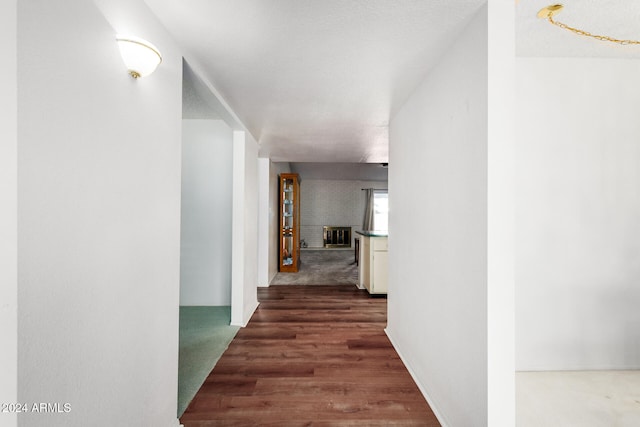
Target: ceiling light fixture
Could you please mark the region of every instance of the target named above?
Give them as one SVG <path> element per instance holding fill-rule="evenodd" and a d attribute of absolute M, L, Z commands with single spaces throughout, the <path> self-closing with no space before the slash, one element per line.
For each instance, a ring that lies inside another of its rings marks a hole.
<path fill-rule="evenodd" d="M 578 35 L 593 38 L 598 40 L 611 42 L 623 45 L 639 45 L 640 41 L 634 40 L 618 39 L 607 36 L 593 34 L 589 32 L 575 28 L 554 20 L 553 17 L 563 10 L 564 6 L 561 4 L 553 4 L 542 9 L 537 13 L 538 18 L 547 19 L 550 23 L 554 25 L 572 32 Z"/>
<path fill-rule="evenodd" d="M 162 61 L 162 56 L 157 48 L 147 41 L 136 37 L 119 35 L 116 37 L 121 55 L 130 75 L 135 79 L 147 76 L 154 72 Z"/>

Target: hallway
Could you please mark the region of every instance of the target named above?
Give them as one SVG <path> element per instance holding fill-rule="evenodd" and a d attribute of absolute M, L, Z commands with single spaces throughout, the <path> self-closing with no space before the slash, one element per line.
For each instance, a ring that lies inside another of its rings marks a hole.
<path fill-rule="evenodd" d="M 185 427 L 212 425 L 345 426 L 385 426 L 392 425 L 439 426 L 439 423 L 384 333 L 386 322 L 386 299 L 373 297 L 351 285 L 320 286 L 299 286 L 291 285 L 258 289 L 260 305 L 246 328 L 241 329 L 181 418 Z"/>

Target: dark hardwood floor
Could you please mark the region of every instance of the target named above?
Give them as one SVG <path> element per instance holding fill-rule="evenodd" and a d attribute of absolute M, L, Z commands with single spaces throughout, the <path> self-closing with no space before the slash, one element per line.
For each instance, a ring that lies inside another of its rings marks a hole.
<path fill-rule="evenodd" d="M 247 327 L 240 330 L 203 385 L 180 420 L 185 427 L 226 426 L 434 426 L 440 425 L 383 331 L 386 324 L 386 299 L 369 297 L 368 292 L 349 286 L 274 286 L 258 289 L 260 305 Z"/>

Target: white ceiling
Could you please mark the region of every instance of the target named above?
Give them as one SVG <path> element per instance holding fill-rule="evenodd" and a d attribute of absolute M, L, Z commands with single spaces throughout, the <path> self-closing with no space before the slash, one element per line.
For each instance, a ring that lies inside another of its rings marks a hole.
<path fill-rule="evenodd" d="M 197 61 L 203 78 L 209 80 L 260 143 L 260 155 L 279 161 L 315 162 L 388 162 L 388 124 L 390 119 L 482 4 L 483 0 L 153 0 L 144 0 L 188 53 L 186 59 Z"/>
<path fill-rule="evenodd" d="M 182 119 L 220 119 L 220 117 L 213 107 L 208 103 L 193 74 L 188 72 L 188 66 L 185 62 L 182 68 L 186 71 L 183 72 L 182 101 Z"/>
<path fill-rule="evenodd" d="M 620 45 L 579 36 L 550 24 L 546 20 L 537 18 L 537 12 L 544 7 L 555 2 L 549 0 L 518 0 L 516 6 L 516 54 L 521 56 L 556 57 L 601 57 L 640 58 L 640 45 Z M 553 18 L 567 25 L 596 34 L 621 39 L 631 39 L 640 40 L 640 0 L 563 0 L 564 9 Z"/>
<path fill-rule="evenodd" d="M 481 0 L 145 0 L 192 59 L 199 64 L 200 76 L 210 82 L 260 143 L 260 155 L 276 161 L 370 163 L 388 162 L 388 124 L 390 119 L 482 4 Z M 548 0 L 516 0 L 516 52 L 518 56 L 609 57 L 640 58 L 640 46 L 622 46 L 580 37 L 536 17 L 538 10 L 552 2 Z M 640 0 L 564 0 L 565 9 L 555 17 L 560 22 L 595 33 L 619 38 L 640 39 Z M 225 111 L 211 99 L 205 84 L 191 73 L 197 84 L 185 83 L 185 118 L 225 117 Z"/>
<path fill-rule="evenodd" d="M 375 163 L 327 163 L 305 162 L 292 162 L 290 165 L 291 171 L 299 174 L 302 180 L 345 180 L 368 181 L 388 181 L 388 169 L 381 164 Z"/>

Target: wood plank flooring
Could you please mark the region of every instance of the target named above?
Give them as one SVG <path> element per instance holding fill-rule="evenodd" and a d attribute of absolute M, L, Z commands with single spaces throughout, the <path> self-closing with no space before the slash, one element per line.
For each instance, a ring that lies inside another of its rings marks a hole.
<path fill-rule="evenodd" d="M 258 289 L 260 305 L 246 328 L 240 330 L 180 419 L 185 427 L 223 426 L 320 426 L 436 426 L 440 425 L 383 331 L 386 324 L 386 298 L 371 298 L 366 291 L 359 290 L 353 285 L 337 286 L 274 286 Z"/>

